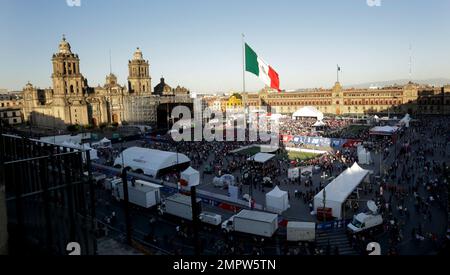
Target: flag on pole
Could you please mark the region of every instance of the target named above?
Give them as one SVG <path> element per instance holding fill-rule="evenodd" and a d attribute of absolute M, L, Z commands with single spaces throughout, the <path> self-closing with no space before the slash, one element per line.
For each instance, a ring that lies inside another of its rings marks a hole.
<path fill-rule="evenodd" d="M 255 74 L 263 83 L 272 88 L 280 91 L 280 85 L 279 76 L 277 72 L 261 58 L 257 55 L 255 51 L 247 44 L 245 44 L 245 62 L 246 71 Z"/>

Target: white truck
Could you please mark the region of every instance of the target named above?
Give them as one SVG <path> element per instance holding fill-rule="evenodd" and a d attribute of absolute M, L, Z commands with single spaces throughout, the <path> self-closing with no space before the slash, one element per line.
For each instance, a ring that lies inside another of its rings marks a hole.
<path fill-rule="evenodd" d="M 144 208 L 150 208 L 158 204 L 160 200 L 160 192 L 159 187 L 153 187 L 141 185 L 132 185 L 130 182 L 128 185 L 128 192 L 129 202 Z M 117 195 L 117 199 L 124 200 L 123 187 L 123 183 L 118 183 L 116 187 L 117 187 L 116 191 L 118 196 Z"/>
<path fill-rule="evenodd" d="M 378 213 L 379 207 L 375 202 L 371 200 L 367 202 L 367 208 L 371 211 L 368 213 L 361 213 L 355 216 L 354 216 L 353 220 L 349 225 L 348 223 L 347 229 L 353 233 L 354 234 L 362 232 L 369 229 L 374 229 L 381 226 L 383 224 L 383 220 L 382 216 Z"/>
<path fill-rule="evenodd" d="M 378 214 L 373 214 L 361 213 L 357 215 L 356 215 L 351 223 L 348 224 L 347 228 L 353 233 L 359 233 L 366 230 L 380 226 L 383 224 L 383 220 L 382 216 Z"/>
<path fill-rule="evenodd" d="M 316 224 L 313 222 L 288 222 L 287 227 L 287 241 L 304 242 L 314 242 L 316 238 Z"/>
<path fill-rule="evenodd" d="M 244 233 L 266 237 L 272 237 L 278 228 L 278 215 L 276 214 L 254 211 L 247 210 L 243 210 L 234 216 L 222 223 L 222 230 L 227 233 L 234 231 Z"/>
<path fill-rule="evenodd" d="M 159 205 L 158 209 L 158 213 L 161 215 L 168 214 L 188 220 L 192 221 L 192 210 L 191 197 L 184 195 L 178 193 L 170 197 L 168 197 Z M 197 207 L 199 212 L 201 212 L 201 199 L 197 199 Z"/>
<path fill-rule="evenodd" d="M 221 215 L 209 212 L 202 212 L 199 217 L 201 221 L 202 222 L 210 225 L 217 226 L 221 224 L 222 222 L 222 217 Z"/>

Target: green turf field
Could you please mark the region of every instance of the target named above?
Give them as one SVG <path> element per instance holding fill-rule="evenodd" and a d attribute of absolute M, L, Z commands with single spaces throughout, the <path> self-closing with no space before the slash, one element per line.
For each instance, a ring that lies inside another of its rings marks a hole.
<path fill-rule="evenodd" d="M 319 156 L 318 154 L 309 153 L 303 152 L 290 151 L 289 153 L 288 151 L 288 156 L 289 160 L 298 160 L 296 159 L 305 160 L 312 159 Z"/>
<path fill-rule="evenodd" d="M 236 152 L 236 154 L 243 155 L 250 155 L 252 156 L 256 154 L 261 152 L 261 150 L 259 146 L 254 146 L 249 148 Z"/>

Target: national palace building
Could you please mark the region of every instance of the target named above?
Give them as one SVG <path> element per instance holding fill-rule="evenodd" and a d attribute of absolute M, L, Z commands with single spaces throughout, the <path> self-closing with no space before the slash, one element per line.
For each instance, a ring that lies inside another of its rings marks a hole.
<path fill-rule="evenodd" d="M 376 113 L 397 114 L 401 115 L 406 113 L 415 114 L 450 114 L 450 84 L 443 87 L 435 87 L 410 83 L 404 86 L 397 86 L 372 89 L 357 89 L 353 88 L 345 89 L 337 81 L 331 89 L 317 89 L 293 92 L 281 92 L 273 91 L 267 88 L 257 93 L 243 93 L 238 96 L 234 94 L 231 96 L 204 96 L 204 104 L 214 110 L 219 110 L 223 111 L 245 105 L 256 108 L 264 106 L 268 107 L 273 113 L 288 114 L 292 114 L 300 108 L 306 106 L 313 106 L 325 114 L 332 115 L 360 115 Z"/>
<path fill-rule="evenodd" d="M 21 108 L 23 119 L 38 127 L 62 128 L 68 125 L 90 125 L 97 126 L 102 123 L 119 124 L 126 121 L 131 123 L 156 124 L 158 119 L 158 108 L 163 107 L 165 116 L 170 112 L 170 108 L 164 105 L 192 104 L 189 90 L 183 87 L 171 88 L 162 78 L 160 83 L 153 90 L 148 61 L 144 59 L 142 52 L 138 47 L 128 64 L 129 73 L 127 85 L 119 85 L 116 75 L 111 73 L 107 76 L 104 86 L 90 87 L 87 80 L 81 72 L 79 56 L 72 52 L 71 46 L 63 36 L 57 53 L 53 54 L 52 61 L 53 68 L 52 81 L 52 88 L 44 89 L 36 88 L 31 83 L 27 83 L 21 94 L 21 100 L 17 103 Z"/>

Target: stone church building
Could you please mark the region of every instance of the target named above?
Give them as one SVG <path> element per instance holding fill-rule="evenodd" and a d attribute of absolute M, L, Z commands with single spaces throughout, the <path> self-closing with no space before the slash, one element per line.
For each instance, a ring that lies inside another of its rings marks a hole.
<path fill-rule="evenodd" d="M 163 77 L 153 92 L 148 61 L 144 59 L 142 52 L 138 47 L 128 64 L 129 71 L 128 82 L 128 87 L 121 86 L 118 82 L 116 76 L 112 73 L 107 76 L 104 86 L 90 87 L 87 80 L 80 71 L 80 59 L 78 55 L 72 52 L 70 45 L 63 36 L 58 52 L 53 55 L 52 60 L 53 67 L 52 82 L 53 87 L 48 89 L 41 89 L 34 87 L 30 82 L 23 88 L 23 111 L 24 119 L 37 126 L 52 128 L 60 128 L 75 124 L 82 125 L 92 125 L 97 126 L 103 123 L 119 123 L 125 122 L 152 125 L 157 124 L 157 109 L 162 104 L 175 104 L 180 103 L 191 104 L 190 92 L 186 88 L 180 87 L 173 89 L 165 83 Z"/>

